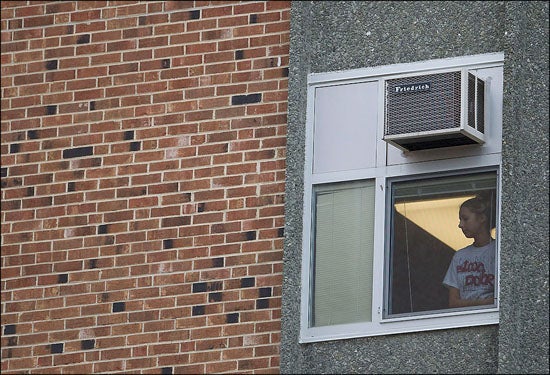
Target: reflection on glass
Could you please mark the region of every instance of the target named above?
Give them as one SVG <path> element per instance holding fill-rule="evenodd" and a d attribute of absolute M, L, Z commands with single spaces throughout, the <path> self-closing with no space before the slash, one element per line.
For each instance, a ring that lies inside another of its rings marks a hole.
<path fill-rule="evenodd" d="M 495 239 L 496 195 L 496 172 L 391 183 L 391 199 L 390 248 L 387 257 L 387 269 L 385 301 L 385 317 L 391 317 L 436 311 L 454 307 L 476 306 L 486 304 L 493 301 L 495 276 L 494 259 L 495 255 L 494 241 L 488 241 L 489 248 L 484 252 L 485 256 L 481 257 L 477 247 L 470 251 L 461 250 L 471 245 L 475 241 L 471 234 L 465 232 L 459 215 L 461 205 L 476 197 L 486 203 L 484 210 L 486 219 L 482 220 L 488 231 L 484 238 Z M 464 299 L 471 298 L 470 302 L 462 304 L 449 304 L 453 287 L 462 291 Z M 483 286 L 484 291 L 480 294 L 467 294 L 466 289 L 476 289 L 476 283 Z M 456 257 L 452 266 L 451 261 L 456 254 L 462 254 Z M 466 288 L 458 284 L 470 284 Z M 450 264 L 453 271 L 448 273 Z"/>

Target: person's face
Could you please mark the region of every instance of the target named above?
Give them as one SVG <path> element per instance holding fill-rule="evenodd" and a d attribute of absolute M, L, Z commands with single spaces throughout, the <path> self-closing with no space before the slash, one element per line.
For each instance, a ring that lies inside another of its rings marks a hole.
<path fill-rule="evenodd" d="M 480 233 L 484 230 L 486 220 L 485 215 L 473 213 L 470 209 L 466 207 L 461 207 L 459 213 L 459 227 L 467 238 L 475 238 Z"/>

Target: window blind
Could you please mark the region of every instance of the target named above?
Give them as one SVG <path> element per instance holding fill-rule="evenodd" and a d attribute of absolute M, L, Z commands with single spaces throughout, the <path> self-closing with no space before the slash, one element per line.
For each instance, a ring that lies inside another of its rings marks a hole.
<path fill-rule="evenodd" d="M 374 228 L 374 181 L 357 183 L 333 185 L 316 191 L 316 202 L 314 258 L 313 326 L 319 326 L 369 321 L 372 319 L 372 272 Z"/>

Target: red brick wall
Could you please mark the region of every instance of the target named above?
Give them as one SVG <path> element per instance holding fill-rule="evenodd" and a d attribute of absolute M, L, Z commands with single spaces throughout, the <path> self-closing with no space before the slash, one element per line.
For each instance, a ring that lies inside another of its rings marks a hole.
<path fill-rule="evenodd" d="M 246 373 L 278 372 L 279 359 L 285 150 L 290 2 L 130 1 L 1 1 L 2 74 L 1 155 L 2 213 L 2 373 L 72 372 L 195 373 L 231 372 Z"/>

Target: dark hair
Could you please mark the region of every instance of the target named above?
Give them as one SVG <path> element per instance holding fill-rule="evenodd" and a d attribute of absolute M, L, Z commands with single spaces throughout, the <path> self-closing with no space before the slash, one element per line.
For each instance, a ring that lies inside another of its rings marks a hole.
<path fill-rule="evenodd" d="M 464 207 L 477 214 L 483 214 L 487 219 L 487 224 L 489 230 L 496 226 L 496 215 L 495 204 L 493 203 L 493 199 L 488 200 L 478 195 L 476 197 L 469 199 L 462 203 L 460 207 Z"/>

